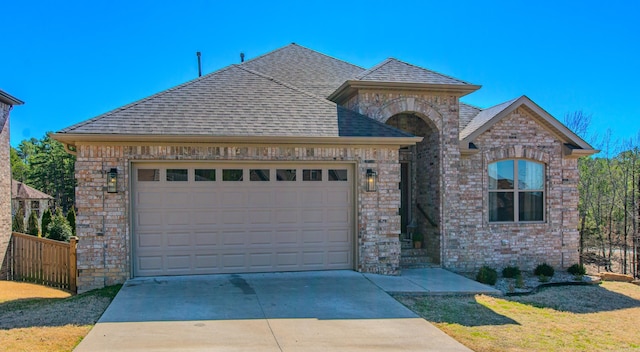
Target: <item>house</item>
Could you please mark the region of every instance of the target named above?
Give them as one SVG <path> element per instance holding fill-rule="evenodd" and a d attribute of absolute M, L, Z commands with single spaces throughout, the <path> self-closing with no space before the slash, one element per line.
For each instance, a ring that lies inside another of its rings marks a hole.
<path fill-rule="evenodd" d="M 25 103 L 1 90 L 0 91 L 0 279 L 6 278 L 7 262 L 6 264 L 8 246 L 11 236 L 11 226 L 12 222 L 11 205 L 11 180 L 10 157 L 10 145 L 9 114 L 14 105 L 23 105 Z"/>
<path fill-rule="evenodd" d="M 233 65 L 59 131 L 52 137 L 64 143 L 69 152 L 76 154 L 76 190 L 79 286 L 82 291 L 140 276 L 346 269 L 390 275 L 400 274 L 401 241 L 420 231 L 432 262 L 456 271 L 472 271 L 484 264 L 500 267 L 517 265 L 526 270 L 544 261 L 561 268 L 578 262 L 577 201 L 577 157 L 594 153 L 594 149 L 525 95 L 484 110 L 461 102 L 459 98 L 478 90 L 479 86 L 391 58 L 367 69 L 327 56 L 294 43 L 243 63 Z"/>
<path fill-rule="evenodd" d="M 53 206 L 53 197 L 52 197 L 17 180 L 12 180 L 11 202 L 12 214 L 13 217 L 19 208 L 24 209 L 24 216 L 25 225 L 32 211 L 35 211 L 39 221 L 39 226 L 41 226 L 42 215 L 45 211 Z"/>

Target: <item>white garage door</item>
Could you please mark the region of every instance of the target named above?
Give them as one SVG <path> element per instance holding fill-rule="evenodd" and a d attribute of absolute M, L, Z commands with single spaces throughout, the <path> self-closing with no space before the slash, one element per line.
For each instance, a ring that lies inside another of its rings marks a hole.
<path fill-rule="evenodd" d="M 254 272 L 353 269 L 353 211 L 353 167 L 346 164 L 296 164 L 176 163 L 137 163 L 133 165 L 133 186 L 134 276 L 143 276 Z"/>

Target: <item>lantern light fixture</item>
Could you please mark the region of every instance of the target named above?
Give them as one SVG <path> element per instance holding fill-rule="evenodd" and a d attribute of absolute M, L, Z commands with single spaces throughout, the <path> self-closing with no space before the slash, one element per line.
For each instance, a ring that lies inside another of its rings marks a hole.
<path fill-rule="evenodd" d="M 366 175 L 367 187 L 367 191 L 369 192 L 373 192 L 377 191 L 377 173 L 375 170 L 371 169 L 367 169 Z"/>
<path fill-rule="evenodd" d="M 107 192 L 110 193 L 117 193 L 117 172 L 118 174 L 117 168 L 111 168 L 109 172 L 107 174 Z"/>

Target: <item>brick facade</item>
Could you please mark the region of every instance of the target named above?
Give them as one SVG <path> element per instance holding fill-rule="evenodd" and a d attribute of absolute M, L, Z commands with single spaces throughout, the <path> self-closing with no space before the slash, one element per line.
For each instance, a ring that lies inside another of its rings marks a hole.
<path fill-rule="evenodd" d="M 5 279 L 6 275 L 7 263 L 5 262 L 7 249 L 11 234 L 11 180 L 10 157 L 9 114 L 11 106 L 0 102 L 0 279 Z"/>
<path fill-rule="evenodd" d="M 431 258 L 438 263 L 442 261 L 442 245 L 447 241 L 449 233 L 456 233 L 459 226 L 459 218 L 450 215 L 455 214 L 458 201 L 458 187 L 460 154 L 459 147 L 459 100 L 457 96 L 427 92 L 392 90 L 382 90 L 362 89 L 344 104 L 348 107 L 382 122 L 388 124 L 425 138 L 415 148 L 412 159 L 413 168 L 412 197 L 412 218 L 416 220 L 418 229 L 425 237 L 425 245 Z M 425 123 L 425 127 L 415 127 L 416 122 L 408 120 L 407 114 L 421 118 Z M 415 125 L 410 127 L 411 121 Z"/>
<path fill-rule="evenodd" d="M 357 176 L 356 192 L 357 198 L 357 228 L 356 269 L 363 272 L 398 275 L 400 250 L 398 235 L 400 231 L 400 219 L 398 212 L 400 197 L 398 186 L 400 174 L 398 146 L 363 147 L 355 146 L 290 146 L 211 145 L 95 145 L 78 143 L 77 148 L 76 177 L 78 184 L 76 191 L 78 250 L 78 288 L 80 292 L 122 282 L 131 276 L 131 250 L 129 169 L 132 162 L 143 160 L 156 160 L 259 161 L 295 162 L 300 161 L 345 161 L 354 163 Z M 106 173 L 112 168 L 118 168 L 118 193 L 107 193 L 105 189 L 106 183 Z M 366 171 L 369 167 L 378 171 L 378 192 L 366 192 Z"/>
<path fill-rule="evenodd" d="M 461 158 L 460 201 L 456 211 L 461 221 L 460 230 L 450 235 L 444 250 L 443 266 L 461 271 L 475 270 L 484 264 L 499 268 L 509 265 L 517 265 L 524 270 L 530 270 L 544 261 L 557 268 L 567 267 L 578 262 L 578 192 L 577 188 L 578 180 L 577 160 L 563 157 L 563 143 L 539 124 L 533 116 L 520 107 L 479 136 L 474 143 L 481 150 L 478 154 Z M 506 224 L 488 223 L 488 164 L 503 159 L 526 159 L 545 163 L 545 221 L 541 223 Z"/>
<path fill-rule="evenodd" d="M 577 160 L 563 157 L 563 142 L 541 125 L 529 111 L 522 108 L 517 109 L 474 140 L 478 150 L 475 154 L 461 156 L 459 142 L 458 96 L 429 94 L 412 91 L 385 91 L 361 90 L 343 105 L 425 139 L 417 145 L 400 150 L 400 146 L 332 146 L 178 145 L 117 145 L 77 144 L 76 176 L 78 183 L 76 193 L 78 246 L 79 290 L 83 291 L 122 282 L 131 276 L 131 249 L 129 175 L 130 163 L 141 160 L 275 161 L 283 162 L 328 161 L 345 161 L 354 163 L 357 176 L 357 213 L 356 271 L 396 275 L 399 271 L 400 244 L 399 235 L 401 226 L 399 212 L 401 194 L 399 189 L 401 152 L 409 155 L 407 162 L 411 162 L 411 215 L 424 235 L 426 246 L 432 259 L 446 268 L 458 271 L 473 271 L 485 264 L 498 268 L 516 264 L 526 271 L 545 261 L 557 268 L 566 267 L 578 261 L 577 202 Z M 487 164 L 509 158 L 534 160 L 545 164 L 545 221 L 540 223 L 488 223 L 488 183 Z M 106 173 L 111 167 L 119 170 L 119 192 L 114 194 L 105 193 Z M 369 167 L 378 171 L 378 192 L 365 192 L 366 171 Z"/>
<path fill-rule="evenodd" d="M 458 271 L 474 271 L 484 264 L 499 268 L 514 264 L 528 271 L 544 261 L 557 268 L 564 268 L 578 262 L 578 245 L 579 235 L 577 230 L 578 180 L 577 160 L 563 157 L 563 142 L 541 125 L 532 114 L 520 108 L 479 136 L 474 142 L 480 151 L 474 155 L 461 157 L 459 146 L 459 102 L 457 96 L 396 90 L 361 90 L 343 104 L 347 107 L 403 130 L 426 138 L 412 150 L 412 218 L 417 220 L 418 230 L 425 235 L 426 246 L 433 261 L 446 268 Z M 517 224 L 497 224 L 488 222 L 488 182 L 487 165 L 492 162 L 508 158 L 534 160 L 544 163 L 546 172 L 545 207 L 545 221 L 540 223 Z"/>

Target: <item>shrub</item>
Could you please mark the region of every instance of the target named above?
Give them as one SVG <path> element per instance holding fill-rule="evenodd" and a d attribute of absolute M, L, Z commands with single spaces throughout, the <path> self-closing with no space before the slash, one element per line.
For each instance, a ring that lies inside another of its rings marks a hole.
<path fill-rule="evenodd" d="M 505 278 L 517 278 L 521 273 L 520 269 L 516 266 L 508 266 L 510 267 L 505 267 L 502 271 L 502 276 Z"/>
<path fill-rule="evenodd" d="M 38 236 L 39 230 L 39 226 L 38 217 L 35 211 L 32 211 L 28 219 L 28 222 L 27 229 L 26 233 L 34 236 Z"/>
<path fill-rule="evenodd" d="M 586 269 L 583 265 L 577 264 L 572 264 L 574 265 L 570 266 L 567 270 L 570 274 L 578 276 L 582 276 L 586 274 Z"/>
<path fill-rule="evenodd" d="M 52 216 L 51 209 L 47 208 L 43 213 L 42 219 L 41 222 L 42 227 L 41 228 L 41 233 L 42 237 L 48 238 L 49 226 L 52 220 Z"/>
<path fill-rule="evenodd" d="M 20 206 L 14 215 L 12 222 L 12 231 L 14 232 L 23 233 L 25 232 L 24 215 L 24 211 Z"/>
<path fill-rule="evenodd" d="M 553 276 L 554 274 L 554 268 L 546 263 L 542 263 L 536 267 L 534 271 L 534 275 L 539 276 L 544 276 L 549 278 Z"/>
<path fill-rule="evenodd" d="M 68 223 L 72 230 L 72 235 L 75 236 L 76 236 L 76 214 L 74 208 L 72 207 L 67 213 L 66 220 L 67 218 Z"/>
<path fill-rule="evenodd" d="M 64 241 L 68 241 L 72 234 L 72 230 L 62 212 L 60 209 L 58 209 L 49 226 L 48 237 L 46 237 L 53 240 Z"/>
<path fill-rule="evenodd" d="M 498 275 L 496 270 L 490 267 L 486 266 L 482 266 L 479 270 L 479 271 L 476 277 L 476 281 L 486 284 L 491 285 L 495 285 L 496 281 L 497 281 Z"/>

